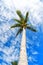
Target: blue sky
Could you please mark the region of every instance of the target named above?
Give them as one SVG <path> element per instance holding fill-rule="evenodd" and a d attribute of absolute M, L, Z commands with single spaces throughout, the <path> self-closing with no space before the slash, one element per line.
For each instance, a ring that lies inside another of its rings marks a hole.
<path fill-rule="evenodd" d="M 38 31 L 35 33 L 28 30 L 26 30 L 26 39 L 27 37 L 26 42 L 26 46 L 28 61 L 29 65 L 43 65 L 43 0 L 35 0 L 37 1 L 33 0 L 21 0 L 23 1 L 19 0 L 3 0 L 5 1 L 1 0 L 0 1 L 0 13 L 1 11 L 0 16 L 0 65 L 11 65 L 11 61 L 14 61 L 19 59 L 20 47 L 21 35 L 19 35 L 15 40 L 15 36 L 18 29 L 10 29 L 10 26 L 14 24 L 14 21 L 11 19 L 15 18 L 19 18 L 18 17 L 16 13 L 17 8 L 18 9 L 22 11 L 22 12 L 24 16 L 26 12 L 29 11 L 30 12 L 29 17 L 29 22 L 33 23 L 31 24 L 35 26 Z"/>

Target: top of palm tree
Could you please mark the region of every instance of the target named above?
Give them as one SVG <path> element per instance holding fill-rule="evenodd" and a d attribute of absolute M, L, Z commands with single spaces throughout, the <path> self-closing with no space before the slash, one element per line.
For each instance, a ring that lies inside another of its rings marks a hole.
<path fill-rule="evenodd" d="M 13 20 L 16 22 L 18 22 L 10 27 L 13 28 L 14 28 L 18 27 L 19 29 L 16 35 L 16 36 L 23 31 L 23 27 L 24 29 L 28 29 L 34 32 L 36 32 L 36 30 L 31 24 L 27 24 L 28 20 L 28 18 L 29 12 L 26 12 L 25 19 L 21 12 L 22 11 L 18 10 L 16 12 L 17 14 L 20 18 L 20 20 L 16 19 Z"/>

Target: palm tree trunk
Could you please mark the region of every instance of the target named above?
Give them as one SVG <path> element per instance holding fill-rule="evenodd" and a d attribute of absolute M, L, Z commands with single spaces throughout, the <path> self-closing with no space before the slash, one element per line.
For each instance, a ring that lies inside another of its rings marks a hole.
<path fill-rule="evenodd" d="M 19 60 L 18 65 L 28 65 L 27 59 L 26 48 L 26 32 L 24 28 L 23 27 L 23 31 L 21 43 L 20 55 L 20 56 Z"/>

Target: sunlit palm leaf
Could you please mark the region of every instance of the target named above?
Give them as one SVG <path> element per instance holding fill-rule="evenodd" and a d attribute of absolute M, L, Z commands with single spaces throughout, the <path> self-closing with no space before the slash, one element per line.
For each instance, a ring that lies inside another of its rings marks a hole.
<path fill-rule="evenodd" d="M 29 13 L 27 11 L 25 19 L 25 23 L 27 23 L 28 19 L 28 15 Z"/>
<path fill-rule="evenodd" d="M 19 23 L 22 23 L 20 20 L 16 19 L 13 20 L 17 22 Z"/>
<path fill-rule="evenodd" d="M 30 26 L 27 26 L 27 30 L 28 29 L 34 32 L 36 32 L 38 31 L 34 28 Z"/>
<path fill-rule="evenodd" d="M 17 33 L 16 36 L 17 38 L 18 34 L 20 34 L 21 33 L 23 29 L 21 28 L 20 28 Z"/>
<path fill-rule="evenodd" d="M 24 18 L 20 10 L 15 11 L 17 12 L 18 16 L 22 19 L 24 19 Z"/>
<path fill-rule="evenodd" d="M 15 62 L 11 62 L 12 65 L 18 65 L 18 62 L 16 60 Z"/>
<path fill-rule="evenodd" d="M 18 24 L 15 24 L 11 26 L 11 28 L 20 27 L 22 25 Z"/>

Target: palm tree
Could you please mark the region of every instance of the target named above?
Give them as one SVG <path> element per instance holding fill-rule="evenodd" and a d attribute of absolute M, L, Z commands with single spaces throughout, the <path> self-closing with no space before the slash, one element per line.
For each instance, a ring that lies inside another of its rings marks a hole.
<path fill-rule="evenodd" d="M 26 29 L 30 30 L 34 32 L 36 32 L 36 31 L 35 27 L 34 29 L 32 25 L 27 23 L 28 21 L 28 17 L 29 13 L 27 11 L 25 18 L 22 14 L 21 11 L 17 10 L 16 12 L 20 19 L 18 20 L 19 19 L 14 19 L 15 22 L 18 22 L 10 27 L 13 28 L 18 28 L 18 33 L 17 31 L 16 38 L 17 36 L 17 35 L 23 33 L 22 34 L 21 47 L 20 51 L 20 55 L 18 65 L 28 65 L 27 59 L 26 48 Z M 22 31 L 23 31 L 24 32 L 22 32 Z"/>

